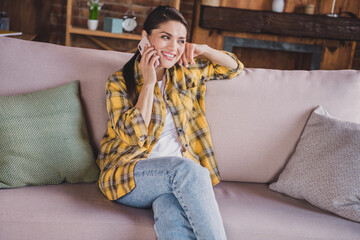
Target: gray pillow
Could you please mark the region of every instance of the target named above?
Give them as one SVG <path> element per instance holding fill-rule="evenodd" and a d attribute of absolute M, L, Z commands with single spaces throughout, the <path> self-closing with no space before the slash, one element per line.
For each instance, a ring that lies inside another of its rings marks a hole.
<path fill-rule="evenodd" d="M 294 153 L 276 182 L 269 186 L 272 190 L 283 193 L 298 199 L 304 199 L 315 206 L 331 212 L 348 219 L 355 221 L 360 222 L 360 124 L 341 121 L 330 116 L 323 107 L 319 106 L 312 113 L 307 123 Z"/>
<path fill-rule="evenodd" d="M 0 97 L 0 188 L 12 188 L 33 185 L 56 184 L 64 182 L 75 183 L 97 181 L 99 172 L 88 137 L 87 130 L 79 96 L 79 82 L 75 81 L 59 87 L 20 95 Z"/>

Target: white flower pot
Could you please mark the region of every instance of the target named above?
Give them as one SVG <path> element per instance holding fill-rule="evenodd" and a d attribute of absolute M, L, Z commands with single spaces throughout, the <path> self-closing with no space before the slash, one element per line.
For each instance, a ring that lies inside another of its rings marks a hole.
<path fill-rule="evenodd" d="M 211 6 L 215 7 L 219 7 L 220 5 L 220 0 L 202 0 L 201 3 L 203 5 Z"/>
<path fill-rule="evenodd" d="M 90 20 L 89 18 L 88 23 L 88 29 L 92 30 L 96 30 L 98 26 L 98 20 Z"/>
<path fill-rule="evenodd" d="M 275 12 L 279 12 L 279 13 L 283 12 L 285 3 L 284 4 L 284 0 L 273 0 L 272 5 L 272 10 Z"/>

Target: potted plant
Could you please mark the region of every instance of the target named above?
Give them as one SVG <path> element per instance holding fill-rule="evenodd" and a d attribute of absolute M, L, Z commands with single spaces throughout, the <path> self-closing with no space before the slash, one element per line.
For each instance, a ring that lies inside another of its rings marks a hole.
<path fill-rule="evenodd" d="M 92 0 L 89 2 L 87 2 L 87 4 L 89 8 L 89 12 L 88 27 L 91 30 L 96 30 L 98 26 L 98 13 L 101 8 L 103 4 L 104 3 L 100 3 L 99 0 Z"/>

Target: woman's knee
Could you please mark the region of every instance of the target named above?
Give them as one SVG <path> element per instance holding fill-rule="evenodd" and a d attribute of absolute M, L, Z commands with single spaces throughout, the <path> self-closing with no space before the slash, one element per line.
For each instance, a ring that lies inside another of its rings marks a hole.
<path fill-rule="evenodd" d="M 156 198 L 152 204 L 153 209 L 155 217 L 155 218 L 159 216 L 160 215 L 173 215 L 178 213 L 182 210 L 180 205 L 177 199 L 174 195 L 173 193 L 168 193 L 160 195 L 158 198 Z"/>
<path fill-rule="evenodd" d="M 184 158 L 183 157 L 174 170 L 175 172 L 175 177 L 177 174 L 181 178 L 188 178 L 194 181 L 194 182 L 198 182 L 202 184 L 210 183 L 211 185 L 211 180 L 210 175 L 208 169 L 193 161 L 189 159 Z"/>
<path fill-rule="evenodd" d="M 157 173 L 158 174 L 162 173 L 169 176 L 170 184 L 172 183 L 188 181 L 192 184 L 202 184 L 211 185 L 211 180 L 209 172 L 206 168 L 195 162 L 189 159 L 181 157 L 161 157 L 163 158 L 149 159 L 143 161 L 135 167 L 135 172 L 137 173 L 145 171 L 149 171 L 153 174 Z"/>

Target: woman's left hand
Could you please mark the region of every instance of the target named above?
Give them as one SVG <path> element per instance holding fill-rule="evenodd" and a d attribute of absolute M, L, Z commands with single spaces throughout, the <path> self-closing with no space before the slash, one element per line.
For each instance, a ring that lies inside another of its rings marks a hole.
<path fill-rule="evenodd" d="M 206 49 L 207 45 L 202 45 L 191 43 L 186 43 L 184 52 L 178 62 L 180 66 L 184 64 L 184 66 L 188 68 L 189 67 L 189 63 L 193 64 L 195 63 L 194 58 L 201 55 L 205 52 L 205 47 Z"/>

